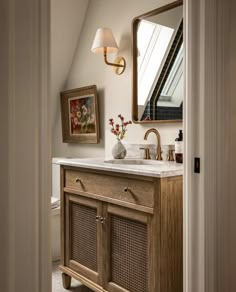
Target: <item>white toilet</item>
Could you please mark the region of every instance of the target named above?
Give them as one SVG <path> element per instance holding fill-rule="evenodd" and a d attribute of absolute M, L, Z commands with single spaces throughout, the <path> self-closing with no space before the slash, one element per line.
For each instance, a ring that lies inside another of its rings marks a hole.
<path fill-rule="evenodd" d="M 52 160 L 52 187 L 51 208 L 51 216 L 52 220 L 51 225 L 51 233 L 52 239 L 51 237 L 52 247 L 52 261 L 55 261 L 60 260 L 60 165 L 55 162 L 57 161 L 54 157 Z"/>

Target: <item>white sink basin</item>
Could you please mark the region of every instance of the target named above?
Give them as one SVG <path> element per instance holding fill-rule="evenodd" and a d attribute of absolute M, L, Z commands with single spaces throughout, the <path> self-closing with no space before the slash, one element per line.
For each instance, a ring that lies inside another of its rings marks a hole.
<path fill-rule="evenodd" d="M 109 159 L 111 160 L 106 160 L 103 162 L 112 164 L 129 165 L 150 165 L 159 166 L 163 166 L 167 163 L 163 161 L 152 160 L 138 159 Z"/>

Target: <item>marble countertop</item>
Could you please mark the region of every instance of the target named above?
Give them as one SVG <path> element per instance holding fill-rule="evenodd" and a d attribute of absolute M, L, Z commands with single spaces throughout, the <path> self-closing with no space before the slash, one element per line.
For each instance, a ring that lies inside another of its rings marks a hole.
<path fill-rule="evenodd" d="M 178 164 L 174 162 L 160 161 L 149 160 L 135 159 L 124 159 L 123 161 L 119 160 L 106 160 L 103 158 L 61 158 L 53 158 L 52 161 L 53 163 L 67 166 L 71 166 L 83 168 L 87 168 L 91 169 L 108 171 L 122 173 L 140 175 L 154 177 L 166 177 L 179 176 L 183 175 L 183 164 Z"/>

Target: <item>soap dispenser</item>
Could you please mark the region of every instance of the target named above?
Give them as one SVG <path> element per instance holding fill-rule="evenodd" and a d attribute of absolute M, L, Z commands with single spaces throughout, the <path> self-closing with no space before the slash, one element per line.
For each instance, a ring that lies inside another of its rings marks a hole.
<path fill-rule="evenodd" d="M 175 158 L 177 163 L 183 163 L 183 134 L 182 130 L 179 130 L 178 138 L 175 139 Z"/>

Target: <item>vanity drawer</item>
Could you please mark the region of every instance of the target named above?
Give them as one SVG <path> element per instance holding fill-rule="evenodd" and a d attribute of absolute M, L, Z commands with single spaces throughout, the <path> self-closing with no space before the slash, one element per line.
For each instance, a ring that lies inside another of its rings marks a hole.
<path fill-rule="evenodd" d="M 82 171 L 75 170 L 65 169 L 65 187 L 74 190 L 94 194 L 119 200 L 152 208 L 154 204 L 153 200 L 154 192 L 154 183 L 151 181 L 140 180 L 131 178 L 127 178 L 103 174 L 86 172 Z"/>

